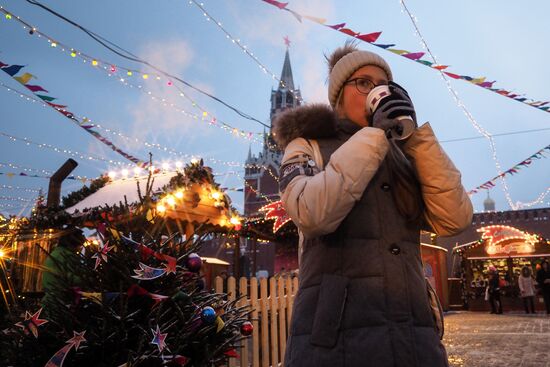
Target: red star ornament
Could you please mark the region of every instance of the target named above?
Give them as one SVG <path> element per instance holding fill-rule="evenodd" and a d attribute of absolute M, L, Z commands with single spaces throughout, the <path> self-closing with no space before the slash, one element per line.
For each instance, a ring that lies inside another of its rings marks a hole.
<path fill-rule="evenodd" d="M 265 212 L 264 216 L 266 220 L 275 219 L 275 222 L 273 228 L 273 233 L 275 233 L 285 224 L 292 219 L 287 215 L 286 211 L 283 206 L 282 201 L 278 201 L 270 204 L 266 205 L 259 209 L 261 212 Z"/>

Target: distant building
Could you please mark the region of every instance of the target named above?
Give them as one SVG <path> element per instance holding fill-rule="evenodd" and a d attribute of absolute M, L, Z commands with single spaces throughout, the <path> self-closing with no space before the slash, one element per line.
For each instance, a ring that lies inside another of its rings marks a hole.
<path fill-rule="evenodd" d="M 264 134 L 264 141 L 262 149 L 258 154 L 254 154 L 250 148 L 245 162 L 244 191 L 244 216 L 249 217 L 263 217 L 263 213 L 259 212 L 260 208 L 269 203 L 280 200 L 278 178 L 283 153 L 277 146 L 272 137 L 272 126 L 277 114 L 289 108 L 298 107 L 301 103 L 301 93 L 299 89 L 295 89 L 289 52 L 287 47 L 280 79 L 281 82 L 277 88 L 271 90 L 270 124 L 269 133 Z M 238 263 L 238 270 L 241 276 L 255 276 L 254 272 L 264 274 L 274 275 L 283 269 L 292 270 L 293 265 L 297 265 L 297 260 L 287 261 L 285 255 L 279 256 L 281 252 L 285 253 L 297 245 L 251 240 L 245 238 L 241 239 L 239 251 L 235 251 L 234 243 L 230 243 L 225 237 L 208 240 L 201 250 L 201 255 L 217 257 L 233 264 Z M 231 266 L 230 272 L 234 271 L 237 267 Z M 282 260 L 277 262 L 276 257 Z"/>

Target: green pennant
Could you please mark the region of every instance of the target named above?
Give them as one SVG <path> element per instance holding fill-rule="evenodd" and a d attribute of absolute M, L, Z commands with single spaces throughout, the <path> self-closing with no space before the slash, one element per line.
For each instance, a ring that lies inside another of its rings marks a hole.
<path fill-rule="evenodd" d="M 56 98 L 48 96 L 43 95 L 39 95 L 37 94 L 38 97 L 45 101 L 50 102 L 56 99 Z"/>

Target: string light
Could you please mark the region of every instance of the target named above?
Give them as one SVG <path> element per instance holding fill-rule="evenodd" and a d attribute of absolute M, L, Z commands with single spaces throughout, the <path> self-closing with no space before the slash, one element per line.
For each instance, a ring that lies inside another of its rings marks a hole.
<path fill-rule="evenodd" d="M 0 162 L 0 167 L 8 167 L 14 169 L 21 169 L 26 172 L 38 172 L 44 174 L 49 175 L 53 174 L 53 172 L 48 170 L 32 168 L 24 166 L 22 166 L 10 163 L 6 163 Z"/>
<path fill-rule="evenodd" d="M 520 209 L 527 208 L 531 207 L 540 203 L 543 203 L 545 198 L 549 193 L 550 195 L 550 187 L 549 187 L 541 193 L 534 201 L 528 202 L 526 203 L 518 201 L 516 202 L 516 206 Z M 547 205 L 550 204 L 549 202 Z"/>
<path fill-rule="evenodd" d="M 109 159 L 94 155 L 84 153 L 74 150 L 59 148 L 49 144 L 43 143 L 39 143 L 31 140 L 25 137 L 23 138 L 17 137 L 0 131 L 0 136 L 7 138 L 14 142 L 20 142 L 26 144 L 27 146 L 32 145 L 36 146 L 40 148 L 45 148 L 56 152 L 62 154 L 81 159 L 87 161 L 93 160 L 94 161 L 100 161 L 115 165 L 125 165 L 126 163 Z"/>
<path fill-rule="evenodd" d="M 63 46 L 59 49 L 64 52 L 67 49 L 74 51 L 75 57 L 77 56 L 82 59 L 84 63 L 90 62 L 94 66 L 99 66 L 98 70 L 102 69 L 109 73 L 109 76 L 113 76 L 119 70 L 126 71 L 126 75 L 131 76 L 134 72 L 141 73 L 143 79 L 145 80 L 149 79 L 149 74 L 123 67 L 115 64 L 109 63 L 80 52 L 76 52 L 74 49 L 53 40 L 52 38 L 45 34 L 37 31 L 38 38 L 45 38 L 52 47 L 57 47 L 58 44 Z M 209 121 L 211 125 L 221 128 L 229 132 L 232 132 L 234 128 L 218 119 L 213 114 L 209 113 L 208 114 L 211 118 Z M 245 137 L 249 140 L 261 143 L 261 140 L 251 138 L 254 136 L 260 136 L 264 134 L 239 130 L 238 137 Z M 193 107 L 197 108 L 204 112 L 205 110 L 201 108 L 198 104 L 190 98 L 178 87 L 179 96 L 189 99 L 192 103 Z M 155 97 L 151 92 L 145 91 L 154 101 L 166 102 L 163 98 Z M 22 24 L 24 29 L 30 28 L 30 25 L 18 17 L 18 21 Z M 197 121 L 200 117 L 180 109 L 179 112 L 188 114 Z M 144 88 L 140 85 L 133 85 L 129 83 L 126 86 L 134 87 L 140 90 Z M 159 75 L 153 75 L 155 76 L 154 80 L 162 80 L 166 77 Z M 127 81 L 123 78 L 116 79 L 123 83 L 127 83 Z M 173 84 L 173 80 L 167 79 L 167 84 Z M 7 11 L 0 7 L 0 11 L 6 13 Z M 176 107 L 173 103 L 170 107 Z M 168 107 L 166 103 L 163 106 Z"/>
<path fill-rule="evenodd" d="M 17 190 L 19 190 L 30 193 L 40 193 L 41 191 L 41 189 L 35 189 L 22 187 L 9 185 L 2 184 L 1 186 L 0 184 L 0 189 Z"/>
<path fill-rule="evenodd" d="M 239 39 L 234 38 L 222 25 L 219 21 L 215 20 L 205 9 L 202 3 L 198 4 L 195 0 L 191 0 L 189 3 L 194 5 L 201 10 L 203 15 L 209 22 L 210 18 L 218 28 L 225 34 L 227 39 L 230 39 L 232 43 L 238 46 L 243 52 L 254 60 L 265 74 L 269 74 L 273 79 L 278 81 L 280 86 L 289 90 L 293 97 L 293 98 L 302 103 L 304 102 L 300 95 L 298 90 L 292 90 L 281 80 L 272 72 L 250 51 L 248 47 L 242 44 Z"/>
<path fill-rule="evenodd" d="M 440 75 L 448 89 L 457 104 L 462 110 L 477 131 L 487 139 L 488 139 L 493 159 L 499 175 L 502 175 L 502 171 L 501 165 L 497 155 L 496 148 L 492 135 L 480 125 L 469 111 L 461 99 L 451 85 L 449 80 L 442 70 L 438 69 Z M 408 9 L 404 1 L 405 0 L 398 0 L 409 17 L 415 29 L 415 32 L 421 41 L 422 46 L 428 53 L 434 62 L 434 63 L 439 64 L 435 56 L 432 52 L 421 33 L 417 24 L 416 19 Z M 506 178 L 502 176 L 503 190 L 506 199 L 508 203 L 513 210 L 518 210 L 511 197 L 507 183 Z"/>

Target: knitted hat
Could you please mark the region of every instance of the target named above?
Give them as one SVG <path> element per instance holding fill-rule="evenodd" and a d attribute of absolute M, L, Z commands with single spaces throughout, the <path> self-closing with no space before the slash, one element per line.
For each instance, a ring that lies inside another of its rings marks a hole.
<path fill-rule="evenodd" d="M 352 74 L 360 68 L 369 65 L 377 66 L 384 70 L 389 80 L 393 80 L 391 69 L 385 60 L 379 55 L 369 51 L 357 50 L 353 44 L 347 43 L 345 45 L 335 50 L 330 57 L 327 58 L 329 65 L 329 83 L 328 94 L 330 105 L 335 108 L 339 94 L 344 84 Z"/>

